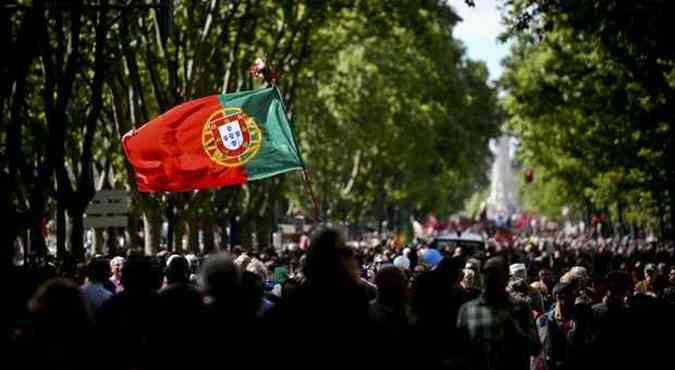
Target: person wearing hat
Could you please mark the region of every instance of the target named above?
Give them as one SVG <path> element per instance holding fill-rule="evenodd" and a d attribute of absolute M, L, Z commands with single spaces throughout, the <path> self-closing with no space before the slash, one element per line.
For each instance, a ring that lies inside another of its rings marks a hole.
<path fill-rule="evenodd" d="M 531 311 L 534 312 L 534 316 L 536 317 L 544 313 L 544 300 L 542 294 L 538 290 L 527 285 L 527 271 L 526 267 L 524 263 L 516 263 L 511 265 L 510 265 L 509 269 L 511 282 L 518 281 L 524 281 L 526 288 L 526 294 L 528 299 L 526 299 L 530 306 Z"/>
<path fill-rule="evenodd" d="M 648 263 L 644 269 L 644 273 L 645 279 L 637 283 L 635 287 L 634 295 L 646 295 L 656 297 L 657 293 L 654 284 L 656 280 L 657 276 L 656 266 L 652 263 Z"/>
<path fill-rule="evenodd" d="M 431 248 L 427 248 L 422 252 L 421 261 L 429 270 L 433 270 L 442 261 L 443 257 L 439 251 Z"/>

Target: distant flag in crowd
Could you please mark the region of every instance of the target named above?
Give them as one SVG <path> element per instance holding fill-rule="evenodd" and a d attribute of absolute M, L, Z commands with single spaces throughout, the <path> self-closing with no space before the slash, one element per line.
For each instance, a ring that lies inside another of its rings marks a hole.
<path fill-rule="evenodd" d="M 276 86 L 257 90 L 210 96 L 186 102 L 175 107 L 122 137 L 123 150 L 134 170 L 137 189 L 142 192 L 174 191 L 179 192 L 227 186 L 263 179 L 294 170 L 302 170 L 304 165 L 299 153 L 293 128 L 286 115 L 281 95 Z"/>

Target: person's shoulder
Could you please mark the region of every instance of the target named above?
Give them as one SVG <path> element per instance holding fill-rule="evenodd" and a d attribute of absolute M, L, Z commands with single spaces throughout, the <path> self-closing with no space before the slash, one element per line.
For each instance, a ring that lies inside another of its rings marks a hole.
<path fill-rule="evenodd" d="M 474 310 L 478 307 L 483 304 L 483 298 L 480 296 L 477 297 L 472 299 L 464 303 L 460 306 L 459 312 L 465 312 L 469 310 Z"/>

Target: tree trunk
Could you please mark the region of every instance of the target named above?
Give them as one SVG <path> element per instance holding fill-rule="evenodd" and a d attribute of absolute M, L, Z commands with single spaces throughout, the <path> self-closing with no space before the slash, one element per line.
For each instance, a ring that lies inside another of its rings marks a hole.
<path fill-rule="evenodd" d="M 269 213 L 261 218 L 259 223 L 257 223 L 258 226 L 256 232 L 256 239 L 258 247 L 261 250 L 272 246 L 271 237 L 273 226 L 273 215 Z"/>
<path fill-rule="evenodd" d="M 70 244 L 72 256 L 78 261 L 83 261 L 85 256 L 83 241 L 84 230 L 83 223 L 83 215 L 84 209 L 80 208 L 74 208 L 69 211 L 69 217 L 71 224 Z"/>
<path fill-rule="evenodd" d="M 199 240 L 199 221 L 194 218 L 188 218 L 186 222 L 188 229 L 188 251 L 193 254 L 198 255 L 200 251 Z"/>
<path fill-rule="evenodd" d="M 669 238 L 671 241 L 675 241 L 675 186 L 672 186 L 669 192 L 670 224 L 670 229 Z"/>
<path fill-rule="evenodd" d="M 64 258 L 66 250 L 66 210 L 64 206 L 64 202 L 61 200 L 57 200 L 57 210 L 56 216 L 57 230 L 56 234 L 57 244 L 57 258 L 61 259 Z"/>
<path fill-rule="evenodd" d="M 176 215 L 174 203 L 173 198 L 169 198 L 168 203 L 169 203 L 166 210 L 166 215 L 168 227 L 167 228 L 167 251 L 171 253 L 174 249 L 174 238 L 176 222 Z"/>
<path fill-rule="evenodd" d="M 158 210 L 152 209 L 146 209 L 143 215 L 144 235 L 144 251 L 146 255 L 154 256 L 158 251 L 160 242 L 161 226 L 161 218 Z"/>
<path fill-rule="evenodd" d="M 242 249 L 246 251 L 251 251 L 253 248 L 253 236 L 252 238 L 253 230 L 253 222 L 247 219 L 241 219 L 238 223 L 238 229 L 237 238 Z"/>
<path fill-rule="evenodd" d="M 213 253 L 215 250 L 215 244 L 214 237 L 215 227 L 214 223 L 210 217 L 203 219 L 202 224 L 204 249 L 203 253 L 206 254 Z"/>
<path fill-rule="evenodd" d="M 174 247 L 173 251 L 179 254 L 184 252 L 183 244 L 183 240 L 186 230 L 186 226 L 185 228 L 186 222 L 182 218 L 176 217 L 174 229 L 173 241 Z"/>
<path fill-rule="evenodd" d="M 118 254 L 117 235 L 117 230 L 111 226 L 106 229 L 106 237 L 104 237 L 104 241 L 105 249 L 110 256 L 114 256 Z"/>
<path fill-rule="evenodd" d="M 132 206 L 129 210 L 128 218 L 127 223 L 127 231 L 130 244 L 130 248 L 136 249 L 140 249 L 143 245 L 142 240 L 139 235 L 139 224 L 140 216 L 136 208 L 137 207 Z"/>
<path fill-rule="evenodd" d="M 656 193 L 656 200 L 657 204 L 656 204 L 658 212 L 659 230 L 659 239 L 661 239 L 662 240 L 665 236 L 665 227 L 664 220 L 665 216 L 664 211 L 664 204 L 663 193 L 661 190 L 657 190 Z"/>
<path fill-rule="evenodd" d="M 40 217 L 35 217 L 32 222 L 30 228 L 30 253 L 33 254 L 41 255 L 45 254 L 46 250 L 45 240 L 42 233 L 42 221 Z"/>
<path fill-rule="evenodd" d="M 98 228 L 94 229 L 94 237 L 92 245 L 92 249 L 91 253 L 92 257 L 94 256 L 103 254 L 104 248 L 103 231 L 101 228 Z"/>

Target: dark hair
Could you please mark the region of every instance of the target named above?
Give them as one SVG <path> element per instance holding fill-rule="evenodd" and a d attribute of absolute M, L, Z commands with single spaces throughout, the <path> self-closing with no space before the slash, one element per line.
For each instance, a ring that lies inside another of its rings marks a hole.
<path fill-rule="evenodd" d="M 185 257 L 181 256 L 173 256 L 170 261 L 165 271 L 166 278 L 168 284 L 177 283 L 187 283 L 189 280 L 190 271 L 190 267 L 189 263 Z"/>
<path fill-rule="evenodd" d="M 401 303 L 404 299 L 406 277 L 400 269 L 394 266 L 389 265 L 382 268 L 377 274 L 375 278 L 375 283 L 377 287 L 377 293 L 378 301 L 386 304 L 397 303 Z"/>
<path fill-rule="evenodd" d="M 354 251 L 350 248 L 346 247 L 341 235 L 335 229 L 325 229 L 317 231 L 311 241 L 303 270 L 306 277 L 309 281 L 328 280 L 332 280 L 339 279 L 342 272 L 340 264 L 341 264 L 340 258 L 354 256 Z"/>
<path fill-rule="evenodd" d="M 132 256 L 127 259 L 122 269 L 122 283 L 126 291 L 140 291 L 157 290 L 161 285 L 161 271 L 159 263 L 150 257 L 140 256 Z"/>
<path fill-rule="evenodd" d="M 606 280 L 607 288 L 608 292 L 615 294 L 619 293 L 620 294 L 628 292 L 631 289 L 632 285 L 630 276 L 626 273 L 622 271 L 612 271 L 607 274 Z"/>
<path fill-rule="evenodd" d="M 87 275 L 90 280 L 94 282 L 104 282 L 110 275 L 111 270 L 110 263 L 108 260 L 100 258 L 94 258 L 89 262 L 87 270 Z"/>

